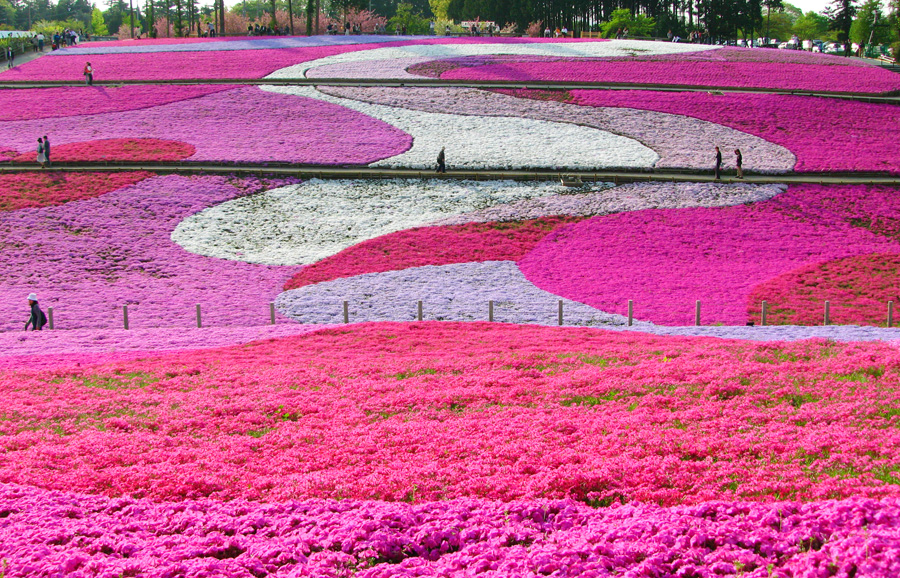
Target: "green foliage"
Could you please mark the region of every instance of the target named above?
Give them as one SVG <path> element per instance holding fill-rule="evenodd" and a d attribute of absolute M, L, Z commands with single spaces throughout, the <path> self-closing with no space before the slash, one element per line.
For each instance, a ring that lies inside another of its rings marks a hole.
<path fill-rule="evenodd" d="M 421 35 L 430 32 L 429 21 L 420 12 L 414 12 L 412 4 L 406 3 L 400 3 L 397 7 L 396 13 L 389 21 L 390 30 L 393 31 L 401 30 L 405 27 L 407 34 L 414 35 Z"/>
<path fill-rule="evenodd" d="M 84 25 L 79 21 L 74 20 L 54 21 L 41 20 L 33 24 L 31 30 L 38 33 L 43 33 L 45 37 L 50 38 L 57 32 L 61 32 L 66 29 L 79 29 Z"/>
<path fill-rule="evenodd" d="M 821 39 L 828 30 L 829 26 L 828 19 L 824 16 L 813 11 L 809 11 L 794 22 L 793 31 L 801 40 Z"/>
<path fill-rule="evenodd" d="M 867 0 L 859 9 L 850 29 L 850 40 L 861 45 L 868 44 L 871 36 L 872 44 L 884 44 L 890 42 L 892 36 L 890 28 L 883 14 L 881 0 Z"/>
<path fill-rule="evenodd" d="M 92 12 L 90 30 L 93 35 L 104 36 L 109 35 L 102 12 L 99 8 L 94 7 Z"/>
<path fill-rule="evenodd" d="M 434 15 L 439 23 L 450 20 L 448 15 L 448 11 L 450 0 L 429 0 L 429 4 Z"/>
<path fill-rule="evenodd" d="M 629 9 L 618 9 L 613 12 L 609 20 L 601 25 L 601 29 L 604 37 L 609 38 L 614 37 L 618 30 L 627 28 L 629 32 L 629 37 L 651 36 L 656 26 L 655 20 L 641 14 L 633 15 Z"/>

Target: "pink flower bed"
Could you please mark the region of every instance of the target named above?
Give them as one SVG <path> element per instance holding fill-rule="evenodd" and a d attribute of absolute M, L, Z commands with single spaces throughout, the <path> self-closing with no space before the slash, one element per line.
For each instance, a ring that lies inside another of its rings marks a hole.
<path fill-rule="evenodd" d="M 270 267 L 210 258 L 188 253 L 171 241 L 170 234 L 184 218 L 210 206 L 241 196 L 296 182 L 292 179 L 263 181 L 251 178 L 169 176 L 146 178 L 140 182 L 99 196 L 47 207 L 24 209 L 0 214 L 0 324 L 4 330 L 22 330 L 28 313 L 24 297 L 36 291 L 42 307 L 54 306 L 56 328 L 122 328 L 122 305 L 128 304 L 131 328 L 170 326 L 187 328 L 195 326 L 195 305 L 201 304 L 205 326 L 257 325 L 269 322 L 269 304 L 298 267 Z"/>
<path fill-rule="evenodd" d="M 636 318 L 671 325 L 693 325 L 695 300 L 703 301 L 702 323 L 745 324 L 750 293 L 756 285 L 801 267 L 823 261 L 876 253 L 900 254 L 900 242 L 855 226 L 853 220 L 879 200 L 885 203 L 880 210 L 881 214 L 897 210 L 896 190 L 876 187 L 826 187 L 808 185 L 797 186 L 771 200 L 752 205 L 710 209 L 649 210 L 598 217 L 561 228 L 547 236 L 518 265 L 527 278 L 542 289 L 611 312 L 625 312 L 628 299 L 634 300 Z"/>
<path fill-rule="evenodd" d="M 55 206 L 71 201 L 87 199 L 102 195 L 139 182 L 155 175 L 147 172 L 93 173 L 76 173 L 42 172 L 40 173 L 10 173 L 0 174 L 0 211 L 14 211 L 27 208 Z"/>
<path fill-rule="evenodd" d="M 166 500 L 192 498 L 273 500 L 325 498 L 425 501 L 467 497 L 507 500 L 565 496 L 598 504 L 638 501 L 672 505 L 739 499 L 763 501 L 900 496 L 898 412 L 900 405 L 900 352 L 892 345 L 811 341 L 765 345 L 705 338 L 670 338 L 589 330 L 429 322 L 416 324 L 364 324 L 231 348 L 177 353 L 56 370 L 22 365 L 0 373 L 4 420 L 0 420 L 0 481 L 54 489 Z"/>
<path fill-rule="evenodd" d="M 464 38 L 456 39 L 424 38 L 420 40 L 340 45 L 312 46 L 288 48 L 238 50 L 218 50 L 137 52 L 106 54 L 79 54 L 76 50 L 58 54 L 50 54 L 3 72 L 4 82 L 50 80 L 83 81 L 82 73 L 85 62 L 90 61 L 95 72 L 94 77 L 96 81 L 186 79 L 238 79 L 261 78 L 281 68 L 333 55 L 362 50 L 412 44 L 507 43 L 542 42 L 546 39 L 490 38 Z M 569 43 L 592 40 L 569 39 Z"/>
<path fill-rule="evenodd" d="M 51 161 L 69 162 L 114 160 L 125 161 L 172 161 L 185 159 L 193 155 L 196 151 L 192 145 L 180 142 L 155 139 L 108 139 L 102 140 L 63 144 L 58 146 L 51 140 Z M 25 162 L 34 163 L 36 159 L 36 153 L 24 153 L 12 159 L 13 162 Z"/>
<path fill-rule="evenodd" d="M 831 56 L 810 54 L 805 57 L 780 58 L 780 52 L 736 49 L 731 48 L 684 54 L 629 58 L 591 59 L 526 58 L 518 56 L 471 57 L 438 61 L 412 67 L 409 72 L 456 80 L 602 82 L 679 85 L 864 93 L 884 93 L 900 90 L 900 77 L 886 69 L 861 63 L 854 65 L 848 59 Z"/>
<path fill-rule="evenodd" d="M 205 86 L 130 86 L 108 87 L 69 87 L 7 90 L 0 92 L 0 121 L 25 120 L 48 118 L 60 118 L 80 115 L 99 114 L 146 108 L 194 98 L 234 88 L 228 85 L 209 85 Z"/>
<path fill-rule="evenodd" d="M 522 257 L 550 232 L 561 225 L 579 220 L 572 217 L 547 217 L 533 220 L 498 223 L 478 223 L 441 227 L 425 227 L 406 230 L 365 241 L 311 265 L 305 267 L 285 284 L 284 291 L 308 285 L 362 274 L 397 270 L 428 265 L 441 265 L 470 262 L 516 260 Z"/>
<path fill-rule="evenodd" d="M 393 126 L 344 107 L 312 99 L 263 91 L 256 87 L 241 87 L 204 96 L 143 109 L 82 116 L 75 122 L 69 118 L 11 121 L 0 124 L 0 139 L 7 146 L 26 152 L 35 149 L 37 136 L 47 134 L 55 146 L 101 139 L 118 139 L 125 134 L 131 139 L 151 139 L 180 141 L 196 148 L 191 160 L 262 162 L 275 161 L 317 164 L 366 164 L 404 152 L 411 146 L 412 138 Z M 109 154 L 118 155 L 120 151 L 114 147 Z"/>
<path fill-rule="evenodd" d="M 711 94 L 646 91 L 627 91 L 573 90 L 571 95 L 575 103 L 586 106 L 632 108 L 685 115 L 716 123 L 752 134 L 786 147 L 797 156 L 796 170 L 800 172 L 831 171 L 883 171 L 895 174 L 900 172 L 894 154 L 894 137 L 900 129 L 900 120 L 893 105 L 846 102 L 831 99 L 774 95 Z M 513 91 L 516 96 L 529 97 L 532 91 Z M 545 97 L 543 93 L 536 93 L 536 97 Z"/>
<path fill-rule="evenodd" d="M 346 501 L 309 501 L 264 505 L 239 501 L 224 503 L 206 500 L 162 504 L 131 498 L 112 499 L 0 484 L 0 507 L 6 522 L 0 526 L 0 557 L 11 561 L 4 572 L 7 578 L 47 578 L 60 575 L 237 577 L 256 576 L 356 576 L 363 578 L 419 576 L 467 577 L 482 574 L 500 578 L 530 576 L 746 576 L 859 576 L 887 578 L 900 573 L 898 535 L 899 502 L 858 499 L 807 504 L 788 502 L 757 504 L 722 502 L 669 509 L 651 505 L 594 508 L 564 500 L 497 503 L 470 499 L 417 505 Z"/>
<path fill-rule="evenodd" d="M 887 301 L 894 301 L 897 308 L 895 325 L 900 324 L 900 287 L 897 282 L 900 269 L 900 254 L 872 254 L 809 265 L 787 273 L 756 286 L 750 295 L 748 315 L 757 320 L 761 314 L 761 301 L 767 301 L 767 322 L 773 324 L 816 325 L 824 322 L 824 301 L 830 301 L 830 323 L 887 326 Z"/>

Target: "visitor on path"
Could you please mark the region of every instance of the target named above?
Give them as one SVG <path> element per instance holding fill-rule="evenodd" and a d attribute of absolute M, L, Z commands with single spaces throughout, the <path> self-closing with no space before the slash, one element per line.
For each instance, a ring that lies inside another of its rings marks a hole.
<path fill-rule="evenodd" d="M 445 158 L 445 149 L 443 146 L 437 157 L 437 173 L 446 173 Z"/>
<path fill-rule="evenodd" d="M 720 174 L 722 161 L 722 157 L 720 149 L 717 145 L 715 148 L 716 154 L 714 176 L 715 180 L 720 180 Z"/>
<path fill-rule="evenodd" d="M 51 158 L 50 154 L 51 150 L 49 139 L 47 135 L 44 135 L 43 139 L 44 141 L 44 152 L 46 163 L 49 166 L 51 163 Z"/>
<path fill-rule="evenodd" d="M 87 62 L 84 68 L 83 74 L 84 74 L 86 85 L 92 86 L 93 80 L 93 69 L 91 63 Z"/>
<path fill-rule="evenodd" d="M 47 322 L 47 319 L 45 315 L 41 310 L 38 304 L 37 298 L 35 293 L 30 293 L 27 298 L 31 312 L 28 321 L 26 322 L 24 330 L 27 331 L 30 324 L 34 331 L 40 331 Z"/>
<path fill-rule="evenodd" d="M 40 163 L 42 168 L 46 168 L 46 158 L 44 146 L 42 138 L 38 137 L 37 156 L 37 162 Z"/>
<path fill-rule="evenodd" d="M 45 52 L 44 51 L 44 42 L 45 38 L 43 34 L 39 33 L 37 36 L 38 47 L 41 53 Z"/>
<path fill-rule="evenodd" d="M 742 154 L 740 149 L 735 149 L 734 153 L 736 157 L 736 175 L 738 179 L 743 179 L 742 160 Z"/>
<path fill-rule="evenodd" d="M 14 57 L 15 53 L 11 46 L 6 49 L 7 64 L 7 68 L 10 69 L 14 67 Z"/>

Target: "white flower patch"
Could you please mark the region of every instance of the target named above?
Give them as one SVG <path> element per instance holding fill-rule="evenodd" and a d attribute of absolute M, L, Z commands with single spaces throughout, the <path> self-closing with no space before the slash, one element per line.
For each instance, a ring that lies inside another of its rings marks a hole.
<path fill-rule="evenodd" d="M 367 274 L 320 283 L 284 292 L 276 300 L 276 306 L 281 313 L 303 323 L 343 323 L 343 301 L 349 301 L 349 322 L 382 321 L 414 321 L 417 317 L 417 301 L 423 301 L 423 320 L 456 321 L 489 321 L 489 302 L 494 300 L 494 322 L 554 325 L 558 324 L 558 296 L 539 289 L 526 279 L 513 261 L 489 261 L 438 266 L 426 266 L 388 272 Z M 563 324 L 597 326 L 626 325 L 627 321 L 623 315 L 609 314 L 575 301 L 563 299 Z"/>
<path fill-rule="evenodd" d="M 509 181 L 384 180 L 379 181 L 312 180 L 302 184 L 288 186 L 232 200 L 206 209 L 183 220 L 171 234 L 171 240 L 194 254 L 271 265 L 292 265 L 313 263 L 367 239 L 422 225 L 447 217 L 532 198 L 554 195 L 565 189 L 557 183 L 520 183 Z"/>
<path fill-rule="evenodd" d="M 409 76 L 404 69 L 414 63 L 442 59 L 475 56 L 510 55 L 568 58 L 599 58 L 677 54 L 715 50 L 715 46 L 629 40 L 615 40 L 613 41 L 551 43 L 493 44 L 435 44 L 369 49 L 330 56 L 283 68 L 272 73 L 265 78 L 298 78 L 307 76 L 307 71 L 321 67 L 360 62 L 373 62 L 378 69 L 378 76 L 383 78 L 388 73 L 385 69 L 395 72 L 397 78 L 404 78 Z M 364 74 L 364 68 L 358 68 L 359 73 Z"/>
<path fill-rule="evenodd" d="M 597 191 L 595 186 L 591 190 L 571 189 L 571 194 L 530 199 L 492 207 L 465 214 L 447 217 L 436 221 L 432 225 L 455 225 L 463 223 L 523 220 L 555 215 L 580 216 L 590 216 L 649 209 L 671 209 L 697 207 L 720 207 L 767 200 L 785 191 L 788 186 L 780 184 L 758 185 L 743 183 L 634 183 Z"/>
<path fill-rule="evenodd" d="M 499 116 L 474 116 L 426 112 L 363 102 L 326 95 L 312 87 L 298 86 L 261 86 L 267 91 L 313 98 L 340 105 L 386 122 L 412 135 L 414 144 L 407 152 L 373 163 L 369 166 L 426 169 L 434 168 L 438 151 L 446 146 L 448 165 L 452 168 L 487 169 L 549 168 L 558 169 L 639 168 L 652 167 L 660 157 L 654 151 L 635 140 L 608 132 L 575 124 Z"/>

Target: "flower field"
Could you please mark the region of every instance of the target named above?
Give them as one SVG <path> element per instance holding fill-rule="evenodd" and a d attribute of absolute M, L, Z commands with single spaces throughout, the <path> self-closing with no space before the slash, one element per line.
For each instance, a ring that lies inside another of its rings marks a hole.
<path fill-rule="evenodd" d="M 776 183 L 809 173 L 896 175 L 897 105 L 765 92 L 791 90 L 884 94 L 900 90 L 899 76 L 860 61 L 794 52 L 633 41 L 335 36 L 98 42 L 60 50 L 0 74 L 0 80 L 77 80 L 87 59 L 104 85 L 0 90 L 0 521 L 0 578 L 393 576 L 892 577 L 900 573 L 900 331 L 887 326 L 888 301 L 900 306 L 900 197 L 894 185 Z M 377 179 L 265 177 L 266 163 L 431 171 L 443 147 L 451 175 Z M 621 175 L 565 187 L 556 177 L 570 170 L 709 173 L 716 145 L 724 152 L 726 178 L 719 182 L 622 182 Z M 511 80 L 524 88 L 497 90 L 455 85 L 424 87 L 233 83 L 266 79 Z M 254 177 L 171 169 L 67 172 L 67 162 L 257 164 Z M 762 92 L 573 89 L 549 92 L 523 86 L 539 80 L 753 88 Z M 553 180 L 490 180 L 482 173 L 455 179 L 455 169 L 541 171 Z M 22 332 L 31 291 L 54 320 L 53 331 Z M 47 134 L 52 141 L 51 167 L 34 171 L 36 138 Z M 747 181 L 731 179 L 735 147 L 743 151 Z M 757 326 L 766 302 L 768 327 Z"/>

